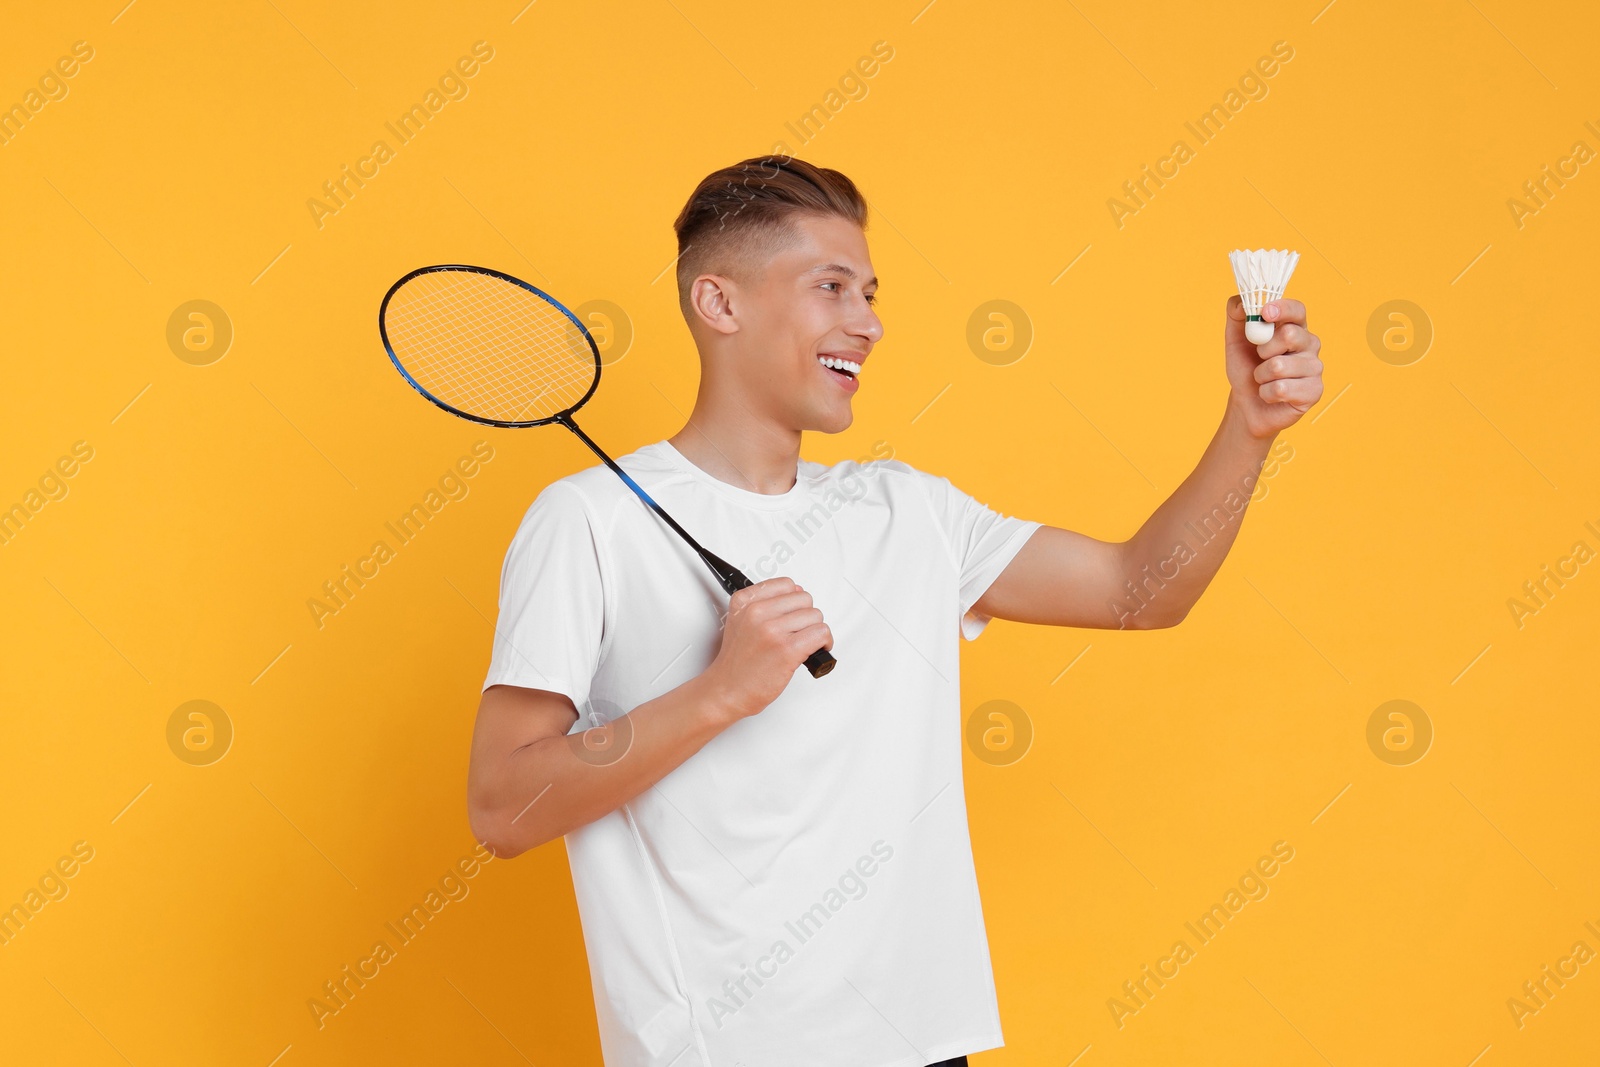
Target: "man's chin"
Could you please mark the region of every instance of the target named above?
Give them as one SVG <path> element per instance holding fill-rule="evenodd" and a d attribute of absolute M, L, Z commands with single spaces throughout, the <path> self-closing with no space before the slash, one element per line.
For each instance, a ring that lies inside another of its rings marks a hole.
<path fill-rule="evenodd" d="M 812 419 L 806 429 L 816 432 L 831 434 L 841 433 L 849 428 L 853 422 L 853 411 L 847 406 L 842 412 L 829 412 Z"/>

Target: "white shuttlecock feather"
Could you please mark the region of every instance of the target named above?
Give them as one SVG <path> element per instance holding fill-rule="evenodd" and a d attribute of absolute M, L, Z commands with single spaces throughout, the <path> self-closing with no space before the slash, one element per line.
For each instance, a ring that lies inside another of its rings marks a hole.
<path fill-rule="evenodd" d="M 1261 319 L 1263 305 L 1282 297 L 1300 255 L 1293 250 L 1233 250 L 1229 256 L 1246 315 L 1245 331 L 1247 339 L 1253 344 L 1266 344 L 1274 334 L 1274 325 Z"/>

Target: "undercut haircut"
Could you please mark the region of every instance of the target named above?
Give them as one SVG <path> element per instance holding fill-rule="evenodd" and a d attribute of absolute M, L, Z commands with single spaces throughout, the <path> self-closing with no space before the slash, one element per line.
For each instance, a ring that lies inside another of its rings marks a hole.
<path fill-rule="evenodd" d="M 689 308 L 692 283 L 701 274 L 716 273 L 741 281 L 760 269 L 795 238 L 795 220 L 808 216 L 843 217 L 865 230 L 868 216 L 866 201 L 852 181 L 839 171 L 820 167 L 786 155 L 769 155 L 751 158 L 711 173 L 698 184 L 674 223 L 678 243 L 677 278 L 681 310 L 692 321 Z"/>

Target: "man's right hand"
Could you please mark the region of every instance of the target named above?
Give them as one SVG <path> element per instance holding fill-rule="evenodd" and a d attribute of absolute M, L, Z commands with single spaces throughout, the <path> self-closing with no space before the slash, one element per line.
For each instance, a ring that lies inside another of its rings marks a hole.
<path fill-rule="evenodd" d="M 745 717 L 756 714 L 778 698 L 803 662 L 818 648 L 831 648 L 834 639 L 819 610 L 812 606 L 812 597 L 788 577 L 775 577 L 739 590 L 731 596 L 718 654 L 705 674 L 712 677 L 736 716 Z"/>

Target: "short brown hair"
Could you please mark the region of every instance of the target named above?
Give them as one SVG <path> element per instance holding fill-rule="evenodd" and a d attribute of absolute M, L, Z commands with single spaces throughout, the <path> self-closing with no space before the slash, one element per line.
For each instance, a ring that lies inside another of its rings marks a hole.
<path fill-rule="evenodd" d="M 792 220 L 807 215 L 837 216 L 867 227 L 867 203 L 853 182 L 841 172 L 817 166 L 787 155 L 769 155 L 751 158 L 709 174 L 698 184 L 674 223 L 678 243 L 677 278 L 681 308 L 688 312 L 689 290 L 695 278 L 711 269 L 736 277 L 781 249 L 793 232 Z"/>

